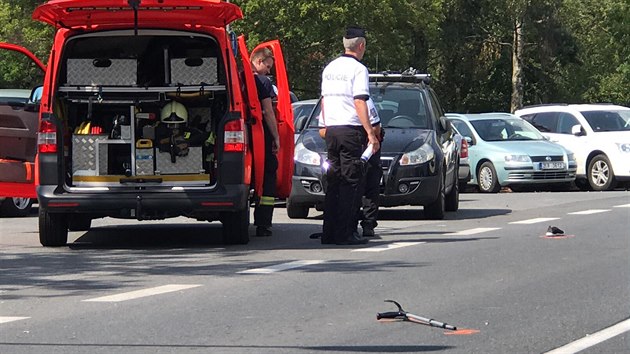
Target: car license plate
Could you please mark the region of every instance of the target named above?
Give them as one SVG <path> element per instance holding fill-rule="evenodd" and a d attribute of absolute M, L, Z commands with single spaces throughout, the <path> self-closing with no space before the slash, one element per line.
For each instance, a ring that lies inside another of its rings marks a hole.
<path fill-rule="evenodd" d="M 564 162 L 560 162 L 555 161 L 551 162 L 541 162 L 540 164 L 540 168 L 541 170 L 556 169 L 564 169 L 565 165 Z"/>

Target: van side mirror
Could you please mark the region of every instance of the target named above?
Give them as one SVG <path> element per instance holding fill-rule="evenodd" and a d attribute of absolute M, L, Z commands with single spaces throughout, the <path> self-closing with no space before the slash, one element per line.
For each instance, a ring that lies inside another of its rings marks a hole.
<path fill-rule="evenodd" d="M 573 125 L 571 129 L 571 134 L 577 136 L 582 136 L 586 135 L 586 134 L 581 125 Z"/>
<path fill-rule="evenodd" d="M 41 86 L 37 86 L 32 90 L 27 103 L 26 102 L 25 109 L 26 111 L 37 112 L 39 111 L 42 95 L 43 90 L 43 86 L 39 85 Z"/>
<path fill-rule="evenodd" d="M 473 146 L 474 144 L 474 142 L 472 138 L 468 136 L 464 136 L 464 140 L 466 140 L 466 142 L 467 142 L 469 146 Z"/>

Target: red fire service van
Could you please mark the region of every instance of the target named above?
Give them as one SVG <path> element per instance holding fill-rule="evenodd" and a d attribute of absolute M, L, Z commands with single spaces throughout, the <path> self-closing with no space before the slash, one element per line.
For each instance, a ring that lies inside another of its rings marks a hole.
<path fill-rule="evenodd" d="M 201 220 L 222 222 L 224 243 L 244 244 L 249 241 L 248 230 L 252 197 L 261 194 L 265 155 L 262 116 L 244 36 L 237 37 L 229 28 L 230 23 L 243 17 L 240 8 L 228 2 L 217 0 L 51 0 L 36 8 L 32 18 L 56 27 L 53 45 L 47 64 L 40 104 L 35 179 L 39 208 L 39 231 L 41 244 L 45 246 L 61 246 L 67 243 L 68 230 L 88 230 L 93 219 L 105 217 L 152 220 L 183 216 Z M 293 119 L 284 60 L 279 42 L 275 40 L 258 45 L 270 48 L 275 56 L 274 77 L 278 90 L 276 112 L 281 138 L 277 184 L 278 197 L 286 197 L 290 194 L 293 168 Z"/>

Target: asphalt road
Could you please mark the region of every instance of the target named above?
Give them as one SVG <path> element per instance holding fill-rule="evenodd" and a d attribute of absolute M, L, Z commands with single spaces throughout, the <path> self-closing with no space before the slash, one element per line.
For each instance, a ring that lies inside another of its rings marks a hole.
<path fill-rule="evenodd" d="M 309 220 L 289 220 L 283 207 L 276 208 L 273 237 L 255 238 L 246 246 L 223 246 L 220 224 L 178 219 L 144 223 L 107 219 L 94 221 L 90 232 L 71 232 L 69 247 L 43 248 L 38 244 L 37 217 L 0 219 L 0 353 L 488 353 L 545 353 L 558 348 L 564 353 L 630 353 L 630 191 L 600 192 L 461 194 L 460 210 L 441 221 L 425 220 L 421 208 L 383 209 L 377 233 L 381 236 L 364 246 L 322 245 L 307 236 L 321 228 L 321 215 L 312 210 Z M 408 312 L 457 326 L 456 332 L 405 322 L 377 322 L 375 313 L 396 310 L 386 299 L 396 299 Z M 562 228 L 569 237 L 543 238 L 549 224 Z"/>

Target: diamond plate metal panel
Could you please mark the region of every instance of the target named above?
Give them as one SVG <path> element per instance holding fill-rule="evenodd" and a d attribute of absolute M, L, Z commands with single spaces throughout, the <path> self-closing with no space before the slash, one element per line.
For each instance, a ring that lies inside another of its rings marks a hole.
<path fill-rule="evenodd" d="M 67 64 L 67 85 L 88 86 L 131 86 L 136 85 L 137 79 L 137 61 L 134 59 L 110 59 L 111 65 L 107 67 L 98 67 L 94 65 L 97 59 L 68 59 Z"/>
<path fill-rule="evenodd" d="M 209 57 L 204 58 L 200 58 L 202 61 L 201 65 L 197 66 L 190 66 L 186 64 L 186 58 L 171 59 L 171 84 L 176 85 L 181 85 L 185 86 L 190 85 L 198 85 L 202 84 L 209 85 L 215 85 L 218 81 L 217 58 Z"/>
<path fill-rule="evenodd" d="M 96 175 L 97 169 L 97 159 L 97 142 L 107 140 L 107 135 L 72 135 L 72 170 L 73 174 Z M 107 157 L 105 153 L 105 166 L 107 166 Z"/>
<path fill-rule="evenodd" d="M 188 155 L 183 157 L 177 156 L 175 163 L 172 163 L 170 153 L 162 152 L 156 152 L 156 174 L 190 174 L 203 173 L 203 164 L 202 147 L 189 147 L 189 151 Z"/>

